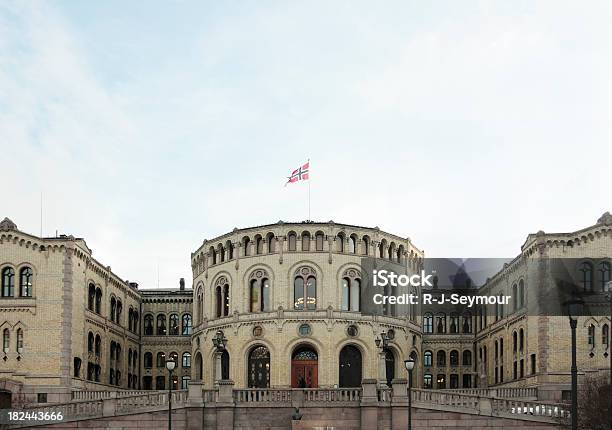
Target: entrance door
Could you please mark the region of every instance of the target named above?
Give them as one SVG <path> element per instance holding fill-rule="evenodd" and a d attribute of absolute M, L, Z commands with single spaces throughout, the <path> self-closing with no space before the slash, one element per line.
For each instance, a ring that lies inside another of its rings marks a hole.
<path fill-rule="evenodd" d="M 11 392 L 2 390 L 1 392 L 0 390 L 0 409 L 10 409 L 12 404 L 11 399 Z"/>
<path fill-rule="evenodd" d="M 318 388 L 318 357 L 315 351 L 307 347 L 303 348 L 300 348 L 293 354 L 291 366 L 291 383 L 293 388 Z"/>
<path fill-rule="evenodd" d="M 263 346 L 258 346 L 253 349 L 249 355 L 249 374 L 248 376 L 250 388 L 265 388 L 269 387 L 270 377 L 270 355 L 268 349 Z"/>
<path fill-rule="evenodd" d="M 356 347 L 352 345 L 347 345 L 341 350 L 339 358 L 339 387 L 360 387 L 362 380 L 362 358 L 360 350 Z"/>

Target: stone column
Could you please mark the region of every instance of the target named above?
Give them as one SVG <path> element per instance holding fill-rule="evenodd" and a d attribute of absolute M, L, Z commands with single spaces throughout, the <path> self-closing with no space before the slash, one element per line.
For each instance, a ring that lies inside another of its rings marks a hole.
<path fill-rule="evenodd" d="M 193 380 L 188 382 L 188 396 L 186 412 L 186 430 L 198 430 L 202 428 L 203 424 L 203 407 L 204 405 L 202 393 L 203 383 L 199 380 Z"/>
<path fill-rule="evenodd" d="M 230 380 L 218 380 L 219 394 L 215 405 L 216 407 L 217 419 L 217 430 L 233 430 L 234 426 L 234 406 L 233 391 L 234 381 Z"/>
<path fill-rule="evenodd" d="M 386 355 L 384 350 L 380 350 L 378 354 L 378 381 L 380 386 L 384 388 L 385 387 L 387 387 L 386 368 Z"/>
<path fill-rule="evenodd" d="M 364 379 L 362 382 L 362 396 L 360 404 L 361 416 L 361 422 L 360 429 L 365 430 L 374 429 L 378 428 L 378 405 L 377 382 L 375 379 Z"/>
<path fill-rule="evenodd" d="M 392 388 L 393 392 L 391 405 L 392 411 L 392 430 L 403 430 L 408 428 L 408 401 L 407 388 L 408 384 L 406 379 L 394 379 L 392 382 Z"/>
<path fill-rule="evenodd" d="M 214 353 L 215 374 L 214 379 L 216 387 L 217 386 L 222 378 L 222 371 L 221 358 L 222 352 L 218 350 Z"/>

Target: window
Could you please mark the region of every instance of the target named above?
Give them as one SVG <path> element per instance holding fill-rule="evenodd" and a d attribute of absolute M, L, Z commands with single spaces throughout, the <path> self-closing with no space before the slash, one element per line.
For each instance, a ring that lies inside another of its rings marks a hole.
<path fill-rule="evenodd" d="M 426 313 L 423 318 L 423 329 L 424 333 L 432 333 L 433 331 L 433 317 L 431 313 Z"/>
<path fill-rule="evenodd" d="M 446 317 L 444 313 L 439 313 L 441 314 L 436 315 L 436 332 L 439 333 L 446 333 Z"/>
<path fill-rule="evenodd" d="M 88 337 L 88 352 L 93 353 L 94 351 L 94 336 L 92 332 L 89 332 Z"/>
<path fill-rule="evenodd" d="M 181 380 L 181 389 L 184 390 L 188 389 L 188 384 L 190 380 L 190 377 L 188 376 L 183 376 Z"/>
<path fill-rule="evenodd" d="M 589 292 L 593 290 L 593 268 L 591 263 L 587 262 L 583 262 L 580 266 L 579 271 L 580 278 L 580 282 L 585 292 L 589 291 Z"/>
<path fill-rule="evenodd" d="M 255 252 L 258 256 L 259 255 L 263 254 L 263 239 L 260 235 L 256 235 L 255 238 Z"/>
<path fill-rule="evenodd" d="M 128 316 L 128 329 L 129 331 L 133 331 L 133 310 L 131 306 L 129 307 Z"/>
<path fill-rule="evenodd" d="M 588 328 L 588 344 L 591 349 L 593 349 L 595 346 L 595 326 L 592 324 L 590 324 Z"/>
<path fill-rule="evenodd" d="M 450 377 L 450 387 L 451 389 L 455 389 L 459 388 L 459 376 L 456 374 L 451 374 Z"/>
<path fill-rule="evenodd" d="M 99 314 L 101 313 L 102 292 L 103 291 L 99 288 L 96 288 L 95 295 L 95 312 Z"/>
<path fill-rule="evenodd" d="M 17 352 L 20 353 L 23 351 L 23 331 L 20 327 L 17 331 L 17 340 L 16 344 Z"/>
<path fill-rule="evenodd" d="M 268 253 L 274 253 L 275 251 L 275 238 L 273 233 L 268 233 L 266 240 L 267 241 Z"/>
<path fill-rule="evenodd" d="M 524 307 L 525 303 L 525 288 L 524 281 L 521 279 L 519 282 L 519 307 L 522 308 Z"/>
<path fill-rule="evenodd" d="M 513 284 L 512 287 L 513 308 L 513 311 L 517 311 L 519 307 L 518 287 L 517 284 Z"/>
<path fill-rule="evenodd" d="M 607 290 L 607 283 L 610 282 L 611 278 L 611 266 L 609 262 L 604 261 L 599 264 L 599 272 L 600 288 L 602 292 L 608 291 Z"/>
<path fill-rule="evenodd" d="M 172 335 L 178 335 L 179 333 L 179 318 L 178 314 L 171 314 L 169 318 L 169 334 Z"/>
<path fill-rule="evenodd" d="M 442 374 L 438 374 L 437 377 L 437 388 L 440 389 L 445 389 L 446 387 L 446 375 Z"/>
<path fill-rule="evenodd" d="M 79 378 L 80 378 L 80 373 L 82 362 L 80 358 L 78 357 L 74 357 L 73 362 L 73 373 L 74 377 Z"/>
<path fill-rule="evenodd" d="M 37 403 L 47 403 L 47 393 L 38 393 L 37 396 Z"/>
<path fill-rule="evenodd" d="M 323 251 L 324 238 L 324 234 L 321 232 L 317 232 L 315 236 L 315 243 L 316 251 Z"/>
<path fill-rule="evenodd" d="M 295 272 L 294 283 L 294 309 L 299 310 L 312 310 L 316 309 L 316 272 L 312 269 L 308 267 L 302 267 Z"/>
<path fill-rule="evenodd" d="M 467 366 L 471 365 L 472 364 L 471 361 L 472 355 L 470 350 L 465 350 L 464 352 L 463 350 L 462 365 Z"/>
<path fill-rule="evenodd" d="M 466 311 L 463 315 L 463 320 L 462 329 L 463 333 L 472 333 L 472 316 L 470 312 Z"/>
<path fill-rule="evenodd" d="M 229 284 L 225 276 L 220 276 L 215 283 L 215 290 L 216 312 L 216 317 L 228 316 L 230 307 Z"/>
<path fill-rule="evenodd" d="M 357 252 L 357 238 L 355 235 L 351 235 L 349 238 L 348 245 L 348 252 L 354 254 Z"/>
<path fill-rule="evenodd" d="M 471 388 L 472 386 L 472 379 L 470 374 L 464 374 L 463 377 L 463 388 Z"/>
<path fill-rule="evenodd" d="M 101 339 L 100 335 L 96 335 L 95 338 L 95 346 L 94 344 L 95 350 L 95 355 L 99 357 L 101 356 Z"/>
<path fill-rule="evenodd" d="M 453 366 L 458 366 L 459 364 L 459 354 L 457 350 L 452 350 L 450 353 L 450 365 Z"/>
<path fill-rule="evenodd" d="M 451 314 L 450 317 L 450 325 L 449 330 L 450 328 L 450 333 L 455 334 L 459 332 L 459 318 L 457 314 Z"/>
<path fill-rule="evenodd" d="M 517 373 L 518 365 L 517 361 L 514 361 L 513 364 L 513 379 L 517 379 Z"/>
<path fill-rule="evenodd" d="M 156 377 L 156 390 L 165 390 L 165 376 L 161 375 Z"/>
<path fill-rule="evenodd" d="M 311 334 L 312 332 L 311 326 L 308 324 L 302 324 L 302 326 L 301 324 L 298 331 L 301 336 L 306 336 Z"/>
<path fill-rule="evenodd" d="M 514 331 L 512 336 L 513 342 L 513 353 L 517 354 L 517 343 L 518 345 L 517 337 L 517 333 L 518 332 Z"/>
<path fill-rule="evenodd" d="M 521 328 L 519 332 L 519 349 L 522 354 L 524 347 L 524 330 Z"/>
<path fill-rule="evenodd" d="M 291 231 L 288 235 L 288 251 L 296 251 L 296 244 L 297 238 L 296 233 L 292 232 Z"/>
<path fill-rule="evenodd" d="M 342 300 L 341 309 L 348 311 L 360 311 L 360 304 L 361 282 L 359 278 L 360 274 L 354 269 L 350 269 L 345 272 L 345 275 L 342 280 Z"/>
<path fill-rule="evenodd" d="M 182 317 L 182 330 L 181 332 L 183 336 L 187 336 L 192 334 L 192 316 L 189 314 L 184 314 Z"/>
<path fill-rule="evenodd" d="M 171 352 L 169 358 L 169 360 L 174 362 L 176 367 L 178 367 L 179 363 L 179 359 L 178 354 L 177 352 Z"/>
<path fill-rule="evenodd" d="M 164 368 L 165 366 L 165 355 L 163 352 L 159 352 L 157 353 L 156 364 L 157 368 Z"/>
<path fill-rule="evenodd" d="M 146 390 L 151 390 L 152 388 L 152 376 L 144 376 L 143 379 L 143 389 Z"/>
<path fill-rule="evenodd" d="M 606 324 L 605 323 L 602 327 L 602 344 L 604 347 L 604 349 L 608 349 L 609 347 L 609 326 Z"/>
<path fill-rule="evenodd" d="M 14 270 L 8 266 L 7 268 L 3 269 L 2 274 L 2 297 L 14 297 Z"/>
<path fill-rule="evenodd" d="M 143 362 L 144 368 L 152 368 L 153 366 L 153 356 L 151 352 L 146 352 L 144 355 L 144 364 Z"/>
<path fill-rule="evenodd" d="M 149 314 L 144 316 L 144 334 L 147 335 L 153 335 L 153 316 Z"/>
<path fill-rule="evenodd" d="M 30 267 L 26 267 L 21 269 L 20 274 L 20 291 L 19 293 L 20 297 L 32 297 L 32 286 L 33 272 Z"/>
<path fill-rule="evenodd" d="M 429 389 L 431 389 L 433 386 L 433 379 L 431 374 L 425 374 L 424 377 L 424 385 L 423 383 L 424 388 Z"/>
<path fill-rule="evenodd" d="M 437 352 L 437 358 L 436 363 L 438 367 L 445 367 L 446 365 L 446 355 L 445 351 L 441 350 Z"/>
<path fill-rule="evenodd" d="M 533 376 L 536 372 L 536 354 L 531 354 L 531 373 Z"/>
<path fill-rule="evenodd" d="M 270 286 L 266 271 L 261 270 L 257 270 L 250 275 L 250 312 L 269 311 L 269 303 Z"/>
<path fill-rule="evenodd" d="M 358 334 L 358 330 L 357 326 L 353 325 L 349 325 L 347 328 L 347 335 L 350 337 L 356 337 Z"/>
<path fill-rule="evenodd" d="M 336 251 L 342 253 L 344 252 L 345 248 L 345 237 L 343 233 L 339 233 L 337 237 Z"/>
<path fill-rule="evenodd" d="M 307 232 L 303 232 L 302 235 L 301 239 L 301 243 L 302 251 L 310 251 L 310 241 L 311 243 L 310 234 Z"/>
<path fill-rule="evenodd" d="M 116 299 L 113 297 L 111 297 L 110 306 L 110 317 L 111 321 L 115 321 L 116 317 Z"/>
<path fill-rule="evenodd" d="M 5 353 L 9 351 L 10 345 L 10 332 L 8 328 L 5 328 L 3 332 L 3 350 Z"/>
<path fill-rule="evenodd" d="M 95 311 L 95 300 L 96 290 L 94 285 L 93 284 L 89 284 L 88 295 L 88 309 L 91 311 Z"/>
<path fill-rule="evenodd" d="M 362 251 L 363 255 L 369 255 L 370 247 L 370 240 L 368 236 L 364 236 L 362 239 Z"/>
<path fill-rule="evenodd" d="M 524 359 L 521 359 L 519 363 L 519 374 L 520 378 L 523 378 L 524 376 Z"/>
<path fill-rule="evenodd" d="M 182 367 L 185 368 L 190 368 L 191 366 L 191 354 L 188 352 L 184 352 L 182 355 Z"/>
<path fill-rule="evenodd" d="M 166 316 L 162 314 L 161 314 L 157 316 L 157 335 L 165 335 L 167 334 L 166 327 Z"/>
<path fill-rule="evenodd" d="M 430 351 L 425 351 L 424 356 L 424 366 L 426 367 L 430 367 L 433 365 L 432 360 L 432 352 Z"/>

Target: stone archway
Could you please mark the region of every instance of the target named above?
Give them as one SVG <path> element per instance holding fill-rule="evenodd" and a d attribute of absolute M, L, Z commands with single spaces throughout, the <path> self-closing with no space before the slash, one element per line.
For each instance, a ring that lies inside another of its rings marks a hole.
<path fill-rule="evenodd" d="M 360 350 L 354 345 L 345 345 L 340 352 L 339 361 L 339 387 L 343 388 L 346 387 L 360 387 L 362 379 L 362 355 Z"/>

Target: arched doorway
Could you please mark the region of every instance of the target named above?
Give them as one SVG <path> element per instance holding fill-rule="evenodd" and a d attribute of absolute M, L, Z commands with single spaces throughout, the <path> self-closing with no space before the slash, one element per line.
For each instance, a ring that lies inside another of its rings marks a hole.
<path fill-rule="evenodd" d="M 395 356 L 392 350 L 386 347 L 385 351 L 385 362 L 386 378 L 387 384 L 390 388 L 392 386 L 392 382 L 395 377 Z"/>
<path fill-rule="evenodd" d="M 229 380 L 230 378 L 230 357 L 228 352 L 225 348 L 221 355 L 221 379 L 225 380 Z"/>
<path fill-rule="evenodd" d="M 311 347 L 303 346 L 296 349 L 292 355 L 291 370 L 291 384 L 293 388 L 318 388 L 318 355 Z"/>
<path fill-rule="evenodd" d="M 251 388 L 266 388 L 270 386 L 270 355 L 269 350 L 264 346 L 260 345 L 253 348 L 249 354 L 248 361 L 248 386 Z"/>
<path fill-rule="evenodd" d="M 360 350 L 355 345 L 347 345 L 340 351 L 339 362 L 339 387 L 357 387 L 361 386 L 362 374 L 362 358 Z"/>
<path fill-rule="evenodd" d="M 10 391 L 4 390 L 0 390 L 0 409 L 10 409 L 12 404 L 12 395 Z"/>
<path fill-rule="evenodd" d="M 416 388 L 420 386 L 419 372 L 418 369 L 419 368 L 418 361 L 418 355 L 416 351 L 412 351 L 410 354 L 410 358 L 415 362 L 414 368 L 412 372 L 412 379 L 411 384 L 413 388 Z"/>
<path fill-rule="evenodd" d="M 197 352 L 195 357 L 195 361 L 196 379 L 201 381 L 203 377 L 203 369 L 202 356 L 200 352 Z"/>

